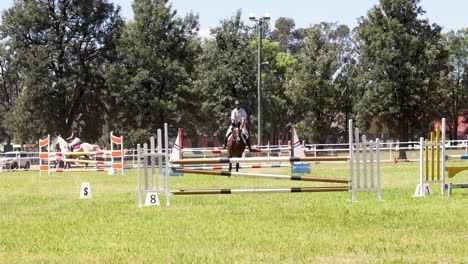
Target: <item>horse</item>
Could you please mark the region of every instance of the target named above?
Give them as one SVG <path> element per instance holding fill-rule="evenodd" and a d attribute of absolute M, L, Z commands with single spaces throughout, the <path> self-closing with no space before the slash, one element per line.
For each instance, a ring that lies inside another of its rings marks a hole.
<path fill-rule="evenodd" d="M 243 137 L 241 129 L 238 128 L 238 127 L 234 127 L 232 133 L 228 139 L 227 144 L 228 159 L 229 158 L 234 158 L 234 157 L 238 158 L 242 157 L 243 153 L 244 152 L 246 147 L 246 143 Z M 236 170 L 238 173 L 239 169 L 239 163 L 236 163 Z M 229 171 L 233 170 L 232 169 L 232 163 L 229 163 Z"/>
<path fill-rule="evenodd" d="M 59 135 L 56 139 L 52 141 L 52 146 L 55 146 L 56 150 L 62 152 L 64 156 L 67 156 L 67 153 L 70 153 L 69 144 L 68 142 Z M 102 151 L 102 150 L 98 145 L 87 143 L 80 143 L 78 148 L 76 144 L 72 152 L 95 152 Z M 79 158 L 83 158 L 88 160 L 92 158 L 90 157 L 95 155 L 91 154 L 84 154 L 79 156 L 81 157 Z M 85 166 L 87 167 L 88 165 L 86 162 Z"/>

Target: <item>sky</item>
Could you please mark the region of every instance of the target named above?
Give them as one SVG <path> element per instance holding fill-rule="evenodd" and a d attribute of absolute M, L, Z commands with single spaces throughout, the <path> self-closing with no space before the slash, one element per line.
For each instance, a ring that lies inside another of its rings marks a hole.
<path fill-rule="evenodd" d="M 208 36 L 209 28 L 215 27 L 220 25 L 220 21 L 230 17 L 240 8 L 247 24 L 252 23 L 248 19 L 249 13 L 253 12 L 258 17 L 262 16 L 267 12 L 271 14 L 271 24 L 273 29 L 275 20 L 280 17 L 286 17 L 294 19 L 296 24 L 296 28 L 309 26 L 323 21 L 330 22 L 336 22 L 353 27 L 357 26 L 357 18 L 361 16 L 365 16 L 368 10 L 374 5 L 378 3 L 378 0 L 268 0 L 231 0 L 227 1 L 215 0 L 170 0 L 173 10 L 177 10 L 178 15 L 182 16 L 191 11 L 199 15 L 200 31 L 200 36 Z M 430 23 L 436 23 L 443 27 L 443 31 L 457 30 L 468 26 L 468 16 L 465 14 L 468 9 L 468 0 L 421 0 L 420 4 L 427 13 L 423 17 L 429 19 Z M 130 21 L 133 17 L 133 11 L 131 5 L 134 0 L 109 0 L 122 7 L 122 14 L 125 19 Z M 13 0 L 0 0 L 0 11 L 13 6 Z"/>

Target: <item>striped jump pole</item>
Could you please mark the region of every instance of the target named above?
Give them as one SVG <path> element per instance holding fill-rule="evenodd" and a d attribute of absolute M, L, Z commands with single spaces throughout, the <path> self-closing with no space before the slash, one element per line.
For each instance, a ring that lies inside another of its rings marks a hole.
<path fill-rule="evenodd" d="M 51 169 L 50 172 L 58 172 L 56 173 L 65 172 L 100 172 L 107 171 L 110 169 L 106 168 L 99 168 L 81 169 L 64 169 L 58 168 L 56 169 Z"/>
<path fill-rule="evenodd" d="M 254 162 L 290 162 L 325 161 L 348 161 L 349 157 L 345 156 L 343 157 L 261 157 L 239 158 L 217 158 L 195 159 L 191 159 L 171 160 L 171 163 L 176 164 L 209 164 L 230 163 L 238 163 L 247 162 L 245 163 Z"/>
<path fill-rule="evenodd" d="M 455 159 L 468 160 L 468 155 L 466 154 L 463 154 L 459 155 L 447 155 L 445 156 L 449 159 Z"/>
<path fill-rule="evenodd" d="M 241 164 L 238 169 L 245 169 L 264 168 L 274 168 L 289 167 L 292 165 L 288 163 L 279 163 L 277 164 Z M 227 169 L 230 167 L 227 165 L 221 165 L 217 166 L 194 166 L 176 167 L 172 167 L 172 169 L 180 169 L 182 168 L 194 170 L 218 170 Z"/>
<path fill-rule="evenodd" d="M 182 152 L 185 153 L 196 155 L 201 155 L 214 154 L 216 155 L 227 154 L 227 150 L 225 149 L 182 149 Z"/>
<path fill-rule="evenodd" d="M 59 158 L 55 160 L 57 161 L 62 162 L 78 163 L 89 164 L 106 165 L 112 165 L 113 163 L 108 161 L 104 161 L 90 160 L 70 159 L 65 159 Z"/>
<path fill-rule="evenodd" d="M 183 154 L 184 153 L 196 155 L 203 155 L 212 154 L 216 155 L 227 154 L 227 150 L 225 149 L 193 149 L 185 148 L 187 149 L 182 149 Z M 252 148 L 252 153 L 279 153 L 283 151 L 289 151 L 292 149 L 288 147 L 284 147 L 280 148 L 279 147 L 277 148 Z"/>
<path fill-rule="evenodd" d="M 76 156 L 93 155 L 102 155 L 111 154 L 111 151 L 99 151 L 95 152 L 50 152 L 51 156 L 55 155 L 56 156 Z"/>
<path fill-rule="evenodd" d="M 200 189 L 194 190 L 180 190 L 170 192 L 174 195 L 198 195 L 221 194 L 229 194 L 252 193 L 289 193 L 312 192 L 347 192 L 351 190 L 351 187 L 347 186 L 339 186 L 337 187 L 309 187 L 283 188 L 261 189 L 208 189 L 204 190 Z"/>
<path fill-rule="evenodd" d="M 201 170 L 179 169 L 172 169 L 177 172 L 196 174 L 211 175 L 226 176 L 230 177 L 231 176 L 241 176 L 248 177 L 265 178 L 284 179 L 298 181 L 326 182 L 337 183 L 350 183 L 350 179 L 336 178 L 332 178 L 310 177 L 306 177 L 294 175 L 285 175 L 269 174 L 247 173 L 238 172 L 220 171 L 205 171 Z"/>
<path fill-rule="evenodd" d="M 257 153 L 279 153 L 283 151 L 289 151 L 292 149 L 288 147 L 279 147 L 277 148 L 254 148 L 253 147 L 252 152 Z"/>

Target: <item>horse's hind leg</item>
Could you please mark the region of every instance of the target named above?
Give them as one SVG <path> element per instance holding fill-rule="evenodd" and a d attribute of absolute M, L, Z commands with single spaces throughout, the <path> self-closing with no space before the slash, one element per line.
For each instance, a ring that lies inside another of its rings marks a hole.
<path fill-rule="evenodd" d="M 232 163 L 229 163 L 229 168 L 228 169 L 230 173 L 232 170 Z"/>
<path fill-rule="evenodd" d="M 239 171 L 240 164 L 238 163 L 236 163 L 236 172 L 240 172 Z"/>

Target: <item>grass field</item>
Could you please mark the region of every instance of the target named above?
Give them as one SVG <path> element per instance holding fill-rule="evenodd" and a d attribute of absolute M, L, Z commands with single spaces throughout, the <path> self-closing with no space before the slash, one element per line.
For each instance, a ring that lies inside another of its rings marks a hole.
<path fill-rule="evenodd" d="M 175 196 L 171 197 L 171 206 L 138 208 L 136 170 L 126 170 L 125 175 L 109 176 L 104 173 L 61 173 L 40 177 L 37 172 L 5 172 L 0 174 L 0 263 L 248 263 L 468 263 L 468 191 L 456 189 L 450 198 L 440 196 L 439 186 L 433 186 L 434 196 L 423 198 L 412 198 L 418 179 L 418 163 L 400 163 L 396 165 L 382 163 L 382 201 L 377 201 L 374 192 L 356 194 L 359 202 L 349 203 L 350 193 L 299 193 Z M 173 189 L 283 187 L 314 186 L 290 181 L 246 178 L 186 175 L 182 177 L 170 177 Z M 332 164 L 312 165 L 313 176 L 347 176 L 348 165 Z M 93 200 L 78 200 L 81 183 L 86 181 L 91 183 Z M 453 178 L 453 182 L 468 182 L 468 171 Z"/>

